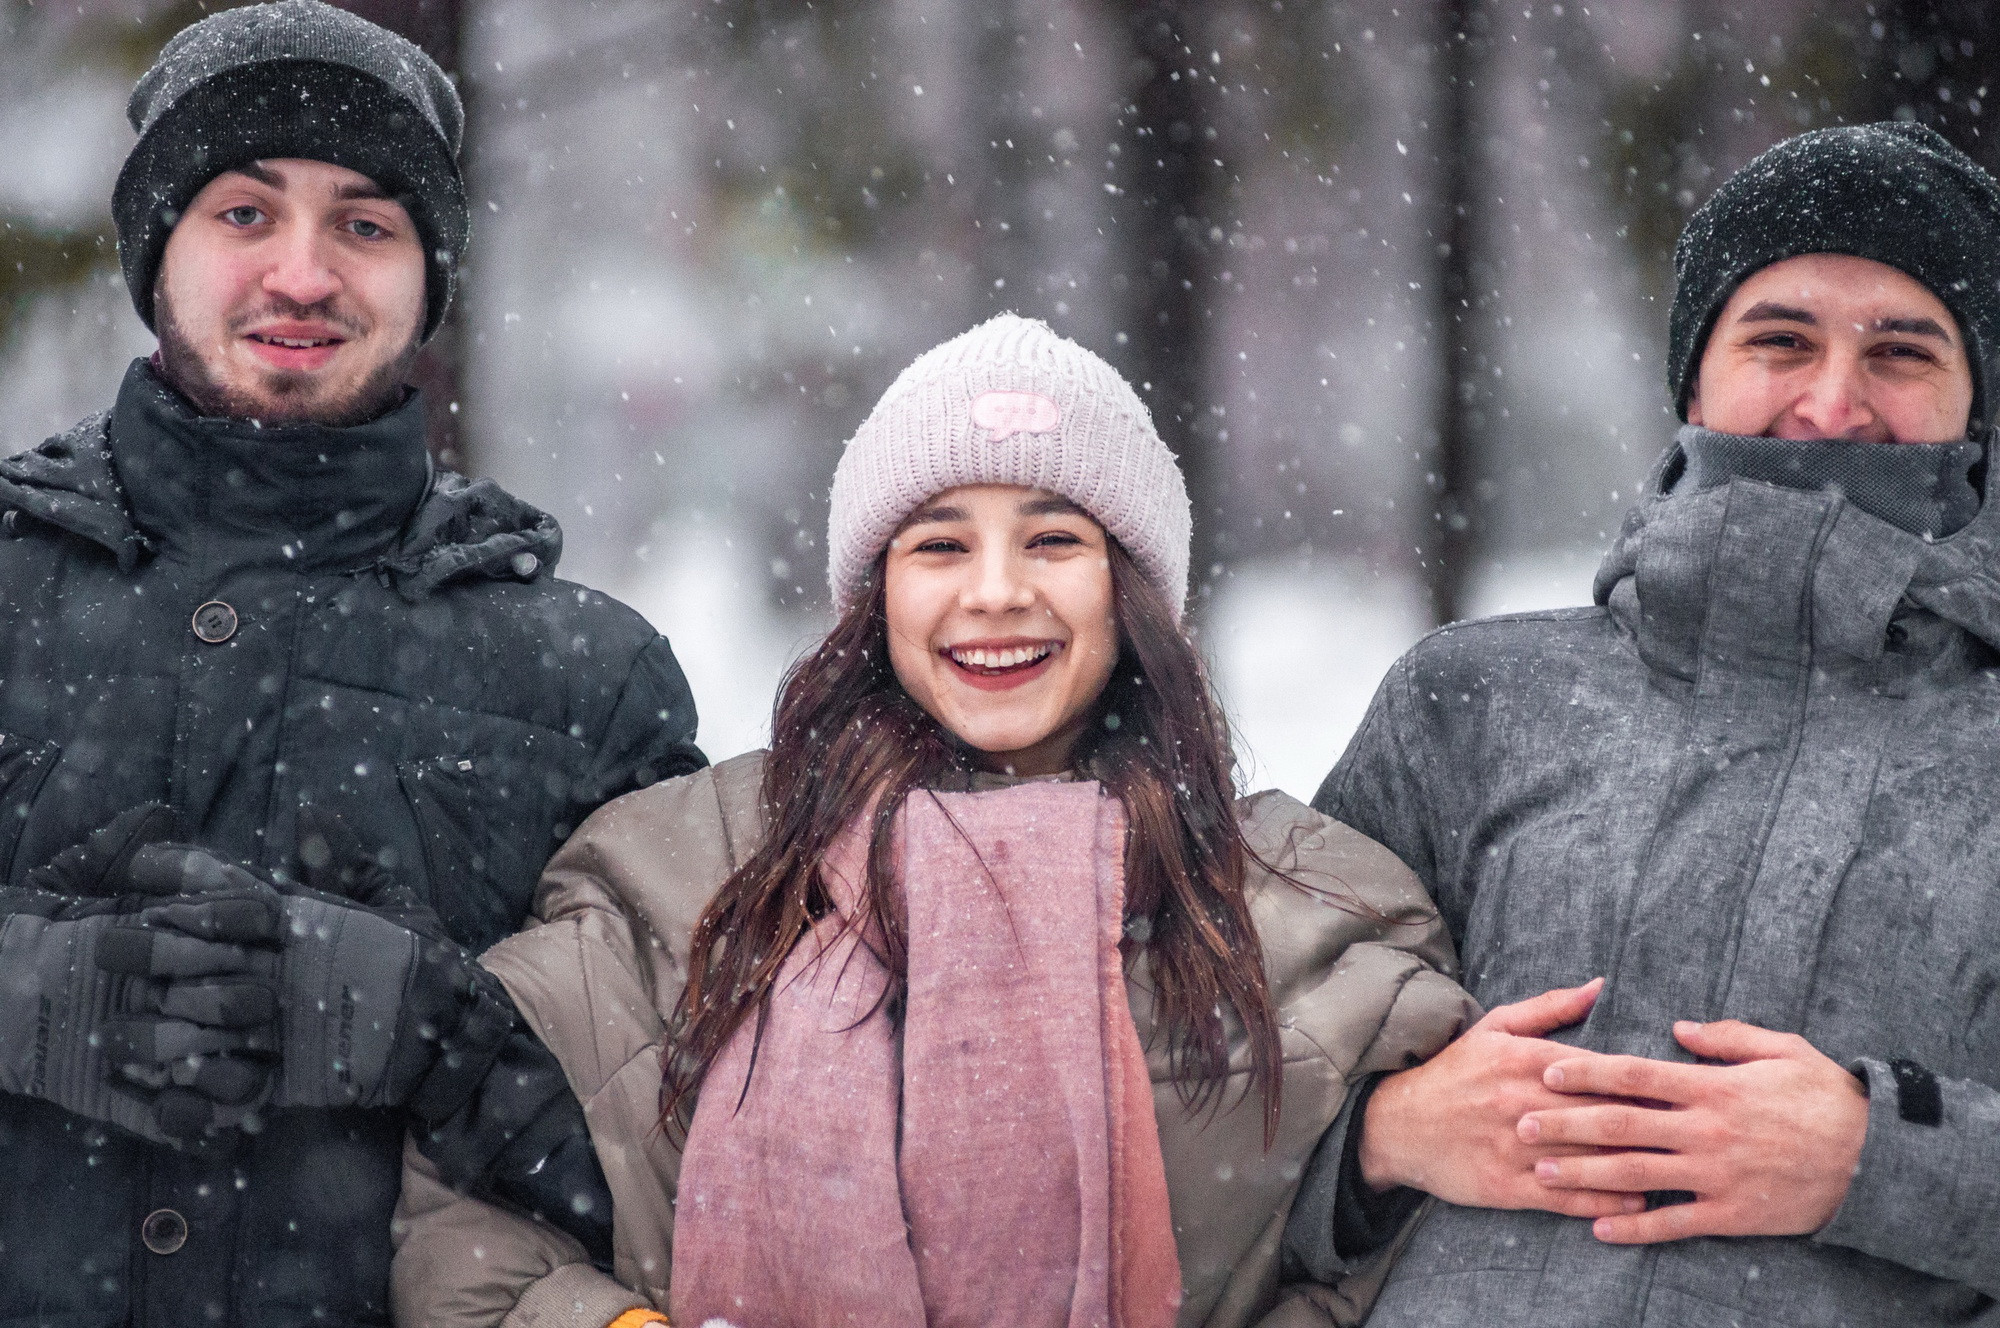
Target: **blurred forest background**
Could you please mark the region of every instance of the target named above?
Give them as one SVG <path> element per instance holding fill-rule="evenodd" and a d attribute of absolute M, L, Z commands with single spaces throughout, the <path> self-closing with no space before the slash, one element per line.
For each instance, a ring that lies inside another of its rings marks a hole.
<path fill-rule="evenodd" d="M 415 38 L 455 74 L 470 111 L 465 166 L 477 216 L 461 302 L 422 364 L 440 453 L 557 514 L 568 535 L 562 573 L 627 599 L 670 636 L 695 686 L 705 749 L 718 758 L 761 743 L 781 670 L 825 625 L 823 502 L 838 449 L 897 371 L 923 349 L 1002 309 L 1034 315 L 1110 358 L 1134 381 L 1187 470 L 1196 504 L 1196 624 L 1242 738 L 1250 781 L 1308 796 L 1343 745 L 1387 663 L 1432 624 L 1475 614 L 1587 601 L 1595 561 L 1673 427 L 1661 371 L 1674 237 L 1727 173 L 1775 140 L 1812 126 L 1900 117 L 1932 123 L 1991 169 L 2000 165 L 1987 98 L 2000 95 L 2000 5 L 1851 0 L 1126 0 L 347 0 L 350 8 Z M 218 0 L 0 0 L 0 450 L 18 451 L 108 403 L 126 362 L 153 349 L 121 286 L 107 200 L 132 136 L 122 113 L 130 86 L 166 38 Z"/>

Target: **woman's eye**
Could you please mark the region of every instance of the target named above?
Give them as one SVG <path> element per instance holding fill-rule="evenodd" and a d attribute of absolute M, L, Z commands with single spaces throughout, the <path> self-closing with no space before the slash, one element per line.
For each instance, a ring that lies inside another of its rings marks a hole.
<path fill-rule="evenodd" d="M 1074 534 L 1066 531 L 1054 531 L 1044 533 L 1033 538 L 1028 544 L 1029 548 L 1048 548 L 1079 545 L 1084 541 Z"/>
<path fill-rule="evenodd" d="M 923 542 L 914 547 L 913 552 L 920 553 L 938 553 L 963 552 L 963 547 L 958 541 L 942 537 L 938 537 Z"/>
<path fill-rule="evenodd" d="M 248 227 L 256 224 L 264 215 L 261 210 L 251 205 L 239 205 L 225 211 L 223 217 L 229 224 L 240 227 Z"/>

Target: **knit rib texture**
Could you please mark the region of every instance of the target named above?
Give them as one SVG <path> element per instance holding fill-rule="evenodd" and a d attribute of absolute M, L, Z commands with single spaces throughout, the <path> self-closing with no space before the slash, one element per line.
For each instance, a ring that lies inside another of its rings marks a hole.
<path fill-rule="evenodd" d="M 907 517 L 930 498 L 951 488 L 979 484 L 1009 484 L 1048 491 L 1076 502 L 1116 538 L 1179 614 L 1187 592 L 1192 510 L 1180 470 L 1134 390 L 1106 361 L 1035 320 L 1005 313 L 925 353 L 900 374 L 846 446 L 830 494 L 829 581 L 837 608 L 844 611 L 860 597 L 872 564 Z M 999 397 L 975 406 L 991 393 L 1031 394 L 1055 405 L 1053 422 L 1045 405 L 1021 398 Z"/>

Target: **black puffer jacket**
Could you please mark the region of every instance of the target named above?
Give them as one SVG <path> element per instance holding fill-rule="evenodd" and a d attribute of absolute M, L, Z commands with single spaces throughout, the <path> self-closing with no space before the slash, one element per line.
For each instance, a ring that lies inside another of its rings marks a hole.
<path fill-rule="evenodd" d="M 512 931 L 525 914 L 543 862 L 574 826 L 609 797 L 699 767 L 693 703 L 666 641 L 623 605 L 548 575 L 561 550 L 555 521 L 488 483 L 430 471 L 415 399 L 374 423 L 340 430 L 200 419 L 141 362 L 128 373 L 114 410 L 0 465 L 0 713 L 0 880 L 11 883 L 125 808 L 154 799 L 173 805 L 190 839 L 276 875 L 299 876 L 297 813 L 308 802 L 331 809 L 440 916 L 455 939 L 477 950 Z M 0 1326 L 375 1324 L 388 1322 L 389 1225 L 398 1188 L 404 1120 L 393 1112 L 283 1112 L 235 1144 L 180 1154 L 29 1099 L 0 1097 Z"/>

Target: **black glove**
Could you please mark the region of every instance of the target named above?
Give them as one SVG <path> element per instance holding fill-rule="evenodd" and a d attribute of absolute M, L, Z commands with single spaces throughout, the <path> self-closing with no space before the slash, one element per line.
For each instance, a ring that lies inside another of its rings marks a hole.
<path fill-rule="evenodd" d="M 172 832 L 172 815 L 162 807 L 142 807 L 127 813 L 27 877 L 29 888 L 5 892 L 5 916 L 0 921 L 0 1090 L 30 1095 L 159 1141 L 189 1140 L 249 1118 L 267 1085 L 275 1003 L 270 977 L 257 978 L 258 959 L 223 927 L 180 932 L 158 948 L 155 966 L 166 982 L 138 980 L 104 969 L 102 961 L 124 934 L 144 934 L 173 902 L 107 895 L 121 884 L 130 861 L 148 838 Z M 143 1066 L 136 1076 L 124 1072 L 135 1056 Z M 261 965 L 274 975 L 273 957 L 265 954 Z"/>
<path fill-rule="evenodd" d="M 23 881 L 28 888 L 58 896 L 106 897 L 118 895 L 127 888 L 126 871 L 132 855 L 145 844 L 176 838 L 177 816 L 168 806 L 151 802 L 127 810 L 89 835 L 84 841 L 57 854 L 50 862 L 27 873 Z"/>
<path fill-rule="evenodd" d="M 249 955 L 276 958 L 279 1061 L 269 1105 L 276 1107 L 407 1107 L 424 1121 L 446 1119 L 472 1094 L 513 1026 L 514 1010 L 502 986 L 462 947 L 343 899 L 301 889 L 286 891 L 197 847 L 151 843 L 130 855 L 127 876 L 132 888 L 147 894 L 193 896 L 124 929 L 126 941 L 99 960 L 119 973 L 156 979 L 193 1002 L 196 978 L 166 971 L 176 962 L 170 938 L 230 937 Z M 262 971 L 248 962 L 235 975 L 248 980 Z"/>

